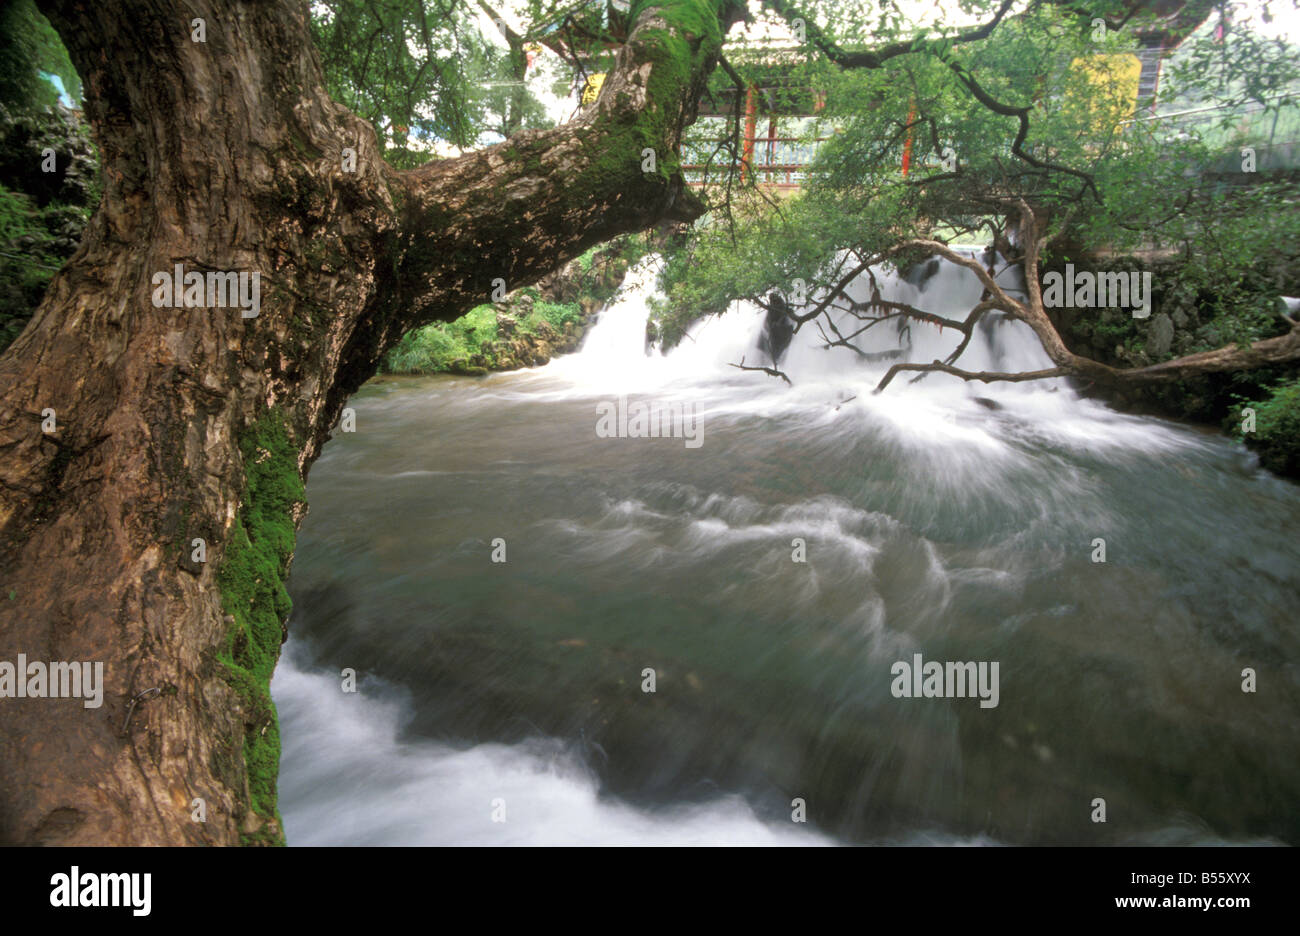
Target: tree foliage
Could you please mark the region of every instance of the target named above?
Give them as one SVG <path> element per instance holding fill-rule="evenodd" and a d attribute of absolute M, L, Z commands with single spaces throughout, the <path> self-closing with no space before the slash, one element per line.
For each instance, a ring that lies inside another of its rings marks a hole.
<path fill-rule="evenodd" d="M 1272 312 L 1274 298 L 1292 273 L 1300 232 L 1296 201 L 1294 177 L 1224 179 L 1210 171 L 1223 156 L 1223 141 L 1135 113 L 1127 70 L 1137 41 L 1127 30 L 1096 27 L 1100 18 L 1122 16 L 1124 4 L 1063 6 L 1043 2 L 1003 17 L 1008 4 L 964 4 L 994 29 L 974 40 L 975 27 L 943 36 L 907 33 L 892 9 L 854 22 L 837 5 L 798 10 L 778 0 L 765 4 L 806 29 L 810 46 L 796 64 L 784 59 L 788 86 L 817 88 L 826 102 L 810 135 L 828 137 L 799 196 L 782 202 L 726 174 L 710 190 L 718 210 L 668 260 L 658 326 L 670 342 L 697 315 L 723 311 L 734 298 L 762 302 L 772 290 L 788 295 L 797 279 L 825 302 L 819 328 L 853 305 L 844 299 L 845 275 L 873 263 L 905 266 L 927 251 L 898 249 L 908 241 L 992 241 L 1010 261 L 1024 254 L 1015 233 L 1026 208 L 1044 228 L 1043 263 L 1067 261 L 1092 248 L 1174 253 L 1185 258 L 1180 286 L 1212 305 L 1212 321 L 1203 334 L 1205 348 L 1277 336 L 1288 324 Z M 1188 41 L 1186 59 L 1166 91 L 1178 100 L 1206 100 L 1220 94 L 1230 103 L 1248 100 L 1273 108 L 1296 106 L 1277 99 L 1278 90 L 1297 86 L 1297 50 L 1244 34 L 1228 44 L 1217 38 L 1211 22 Z M 781 60 L 770 54 L 734 69 L 742 83 Z M 899 169 L 908 150 L 912 161 L 906 177 Z M 811 317 L 818 302 L 794 312 Z"/>
<path fill-rule="evenodd" d="M 331 96 L 371 122 L 385 144 L 385 158 L 402 169 L 423 163 L 431 157 L 430 144 L 441 142 L 464 148 L 479 144 L 485 136 L 505 139 L 519 130 L 549 126 L 544 106 L 528 86 L 528 57 L 523 34 L 510 27 L 492 5 L 476 0 L 323 0 L 312 7 L 312 35 L 321 53 Z M 523 11 L 534 22 L 554 15 L 554 5 L 532 0 Z M 483 34 L 483 16 L 492 20 L 491 36 Z"/>
<path fill-rule="evenodd" d="M 420 161 L 407 144 L 411 135 L 445 140 L 465 146 L 476 136 L 469 104 L 472 88 L 459 62 L 481 53 L 483 44 L 464 5 L 456 0 L 323 0 L 313 6 L 312 34 L 323 61 L 330 96 L 370 122 L 385 144 L 386 156 L 400 165 Z"/>

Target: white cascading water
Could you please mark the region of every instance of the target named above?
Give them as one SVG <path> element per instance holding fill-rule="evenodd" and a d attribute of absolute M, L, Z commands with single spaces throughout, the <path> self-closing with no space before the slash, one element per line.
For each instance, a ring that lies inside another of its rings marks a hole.
<path fill-rule="evenodd" d="M 765 311 L 752 303 L 738 302 L 724 315 L 699 321 L 677 347 L 666 353 L 645 353 L 644 340 L 648 298 L 655 293 L 656 258 L 652 257 L 631 271 L 620 300 L 602 312 L 578 354 L 558 360 L 537 374 L 557 374 L 605 393 L 615 386 L 651 390 L 678 384 L 714 383 L 719 376 L 737 376 L 730 364 L 771 365 L 758 347 Z M 942 359 L 955 349 L 961 336 L 956 330 L 912 322 L 910 339 L 901 339 L 895 322 L 882 323 L 855 341 L 865 353 L 901 351 L 905 343 L 911 346 L 902 356 L 866 364 L 847 348 L 829 348 L 814 322 L 808 322 L 794 339 L 780 366 L 796 385 L 843 385 L 846 380 L 871 388 L 892 362 Z M 972 272 L 942 261 L 937 271 L 918 288 L 889 270 L 876 276 L 883 298 L 960 320 L 980 299 L 981 286 Z M 959 362 L 969 370 L 1008 370 L 1033 369 L 1051 365 L 1031 331 L 1020 322 L 984 323 Z M 998 282 L 1016 295 L 1021 280 L 1017 269 L 1001 269 Z M 869 282 L 863 277 L 849 286 L 849 298 L 866 303 L 870 294 Z M 862 324 L 842 312 L 836 322 L 844 335 Z M 752 374 L 745 378 L 760 386 L 766 381 Z M 924 382 L 946 382 L 929 376 Z M 961 383 L 948 376 L 946 383 Z M 911 374 L 897 378 L 905 382 Z"/>
<path fill-rule="evenodd" d="M 535 380 L 527 389 L 561 399 L 604 394 L 653 395 L 657 400 L 695 402 L 703 412 L 776 414 L 801 410 L 828 418 L 858 415 L 894 428 L 899 444 L 928 446 L 943 439 L 963 440 L 979 448 L 1006 449 L 1008 422 L 1020 423 L 1019 431 L 1048 434 L 1067 444 L 1151 448 L 1181 447 L 1193 441 L 1183 433 L 1177 439 L 1160 424 L 1116 413 L 1103 404 L 1077 395 L 1061 378 L 1029 382 L 966 382 L 946 374 L 930 372 L 914 383 L 915 372 L 900 372 L 882 394 L 873 392 L 892 363 L 943 360 L 957 347 L 962 333 L 917 321 L 910 324 L 910 346 L 901 357 L 866 361 L 844 346 L 830 348 L 814 322 L 806 323 L 794 337 L 780 365 L 794 387 L 762 373 L 742 371 L 730 365 L 771 365 L 758 347 L 765 311 L 752 303 L 736 302 L 725 314 L 697 322 L 681 342 L 666 353 L 645 348 L 645 328 L 659 260 L 652 256 L 630 272 L 622 295 L 601 313 L 579 352 L 526 373 Z M 955 366 L 972 371 L 1033 371 L 1053 366 L 1027 325 L 994 313 L 986 316 Z M 982 287 L 974 273 L 941 259 L 938 270 L 919 288 L 889 270 L 876 275 L 882 298 L 960 321 L 980 299 Z M 893 321 L 875 326 L 855 342 L 867 354 L 900 350 L 900 332 Z M 1020 269 L 999 263 L 997 281 L 1015 296 L 1023 287 Z M 860 303 L 870 299 L 869 281 L 859 277 L 849 288 L 849 297 Z M 835 324 L 847 336 L 863 323 L 843 312 Z M 961 451 L 940 453 L 965 462 Z M 997 402 L 997 412 L 979 400 Z M 970 248 L 972 258 L 984 252 Z"/>
<path fill-rule="evenodd" d="M 518 745 L 483 744 L 464 751 L 431 742 L 405 743 L 399 739 L 408 710 L 399 692 L 386 699 L 341 694 L 337 680 L 303 671 L 288 654 L 276 669 L 273 689 L 281 721 L 295 727 L 283 740 L 280 793 L 289 845 L 416 846 L 440 843 L 484 845 L 613 845 L 642 843 L 664 845 L 807 845 L 830 844 L 827 839 L 798 827 L 762 823 L 739 795 L 707 804 L 651 813 L 599 797 L 597 780 L 579 757 L 557 740 Z M 507 809 L 500 822 L 485 821 L 498 797 Z"/>

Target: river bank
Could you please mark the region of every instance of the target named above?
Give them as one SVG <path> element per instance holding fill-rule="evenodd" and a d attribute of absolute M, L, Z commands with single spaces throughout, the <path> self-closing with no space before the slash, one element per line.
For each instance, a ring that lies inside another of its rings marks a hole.
<path fill-rule="evenodd" d="M 1070 350 L 1118 368 L 1141 368 L 1184 355 L 1213 350 L 1235 342 L 1243 344 L 1284 334 L 1290 327 L 1286 308 L 1275 299 L 1278 288 L 1300 291 L 1300 282 L 1292 268 L 1254 270 L 1231 291 L 1218 288 L 1202 260 L 1176 256 L 1084 255 L 1078 263 L 1097 274 L 1147 274 L 1153 287 L 1146 316 L 1136 318 L 1128 308 L 1051 308 L 1049 314 Z M 1255 451 L 1266 468 L 1287 478 L 1300 479 L 1300 365 L 1261 366 L 1247 371 L 1216 373 L 1141 386 L 1100 388 L 1081 386 L 1082 392 L 1093 393 L 1124 412 L 1173 418 L 1213 426 Z M 1044 267 L 1044 275 L 1062 272 L 1068 261 L 1059 257 Z"/>
<path fill-rule="evenodd" d="M 595 248 L 531 286 L 507 294 L 499 301 L 478 306 L 454 322 L 433 324 L 410 332 L 386 356 L 379 373 L 410 375 L 451 374 L 473 376 L 544 365 L 557 355 L 576 352 L 597 312 L 617 293 L 631 264 L 644 255 L 645 240 L 629 236 Z"/>

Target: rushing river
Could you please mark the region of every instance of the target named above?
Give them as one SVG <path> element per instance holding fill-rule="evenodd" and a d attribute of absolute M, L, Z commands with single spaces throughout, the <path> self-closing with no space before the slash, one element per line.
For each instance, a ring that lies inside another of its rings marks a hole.
<path fill-rule="evenodd" d="M 1059 383 L 968 385 L 940 373 L 871 394 L 886 363 L 859 362 L 846 349 L 821 350 L 811 328 L 797 335 L 783 366 L 795 385 L 727 365 L 758 362 L 762 311 L 744 306 L 701 325 L 669 356 L 644 352 L 645 284 L 602 313 L 581 352 L 533 370 L 475 378 L 375 379 L 355 395 L 356 432 L 337 434 L 313 469 L 293 573 L 291 635 L 272 687 L 282 721 L 281 807 L 289 844 L 768 843 L 1081 843 L 1300 842 L 1300 489 L 1262 472 L 1249 452 L 1224 437 L 1165 421 L 1121 415 Z M 997 698 L 896 698 L 891 666 L 922 659 L 998 663 Z M 694 413 L 697 438 L 606 438 L 597 411 L 643 403 Z M 1047 361 L 1023 325 L 989 323 L 961 362 L 972 369 L 1034 369 Z M 885 293 L 960 318 L 980 294 L 974 278 L 948 265 L 922 286 L 888 278 Z M 930 361 L 955 345 L 956 335 L 914 323 L 911 358 Z M 900 345 L 890 324 L 875 341 L 882 350 Z M 341 691 L 343 668 L 357 671 L 357 693 Z M 1257 691 L 1242 691 L 1247 667 Z"/>

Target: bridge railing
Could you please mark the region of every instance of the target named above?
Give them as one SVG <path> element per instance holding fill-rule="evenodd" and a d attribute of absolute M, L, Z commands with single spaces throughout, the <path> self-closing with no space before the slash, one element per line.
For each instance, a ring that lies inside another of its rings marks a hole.
<path fill-rule="evenodd" d="M 780 188 L 796 188 L 803 184 L 820 144 L 829 137 L 811 137 L 771 136 L 752 140 L 752 151 L 742 142 L 741 175 L 752 173 L 757 183 Z M 707 172 L 715 181 L 724 178 L 729 166 L 729 154 L 721 138 L 684 142 L 682 149 L 682 170 L 688 184 L 697 187 L 705 184 Z"/>

